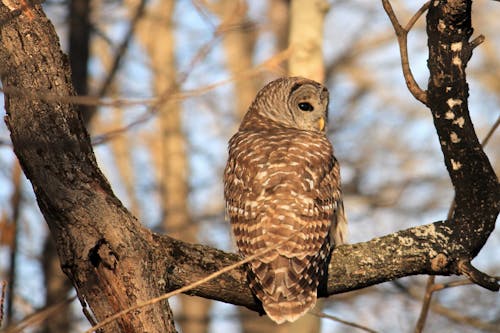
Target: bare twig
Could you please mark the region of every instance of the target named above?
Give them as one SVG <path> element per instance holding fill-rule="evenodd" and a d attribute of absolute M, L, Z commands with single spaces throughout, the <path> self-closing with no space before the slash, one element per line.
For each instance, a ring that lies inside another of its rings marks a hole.
<path fill-rule="evenodd" d="M 0 92 L 14 96 L 21 96 L 35 100 L 50 102 L 70 103 L 75 105 L 92 106 L 122 107 L 143 106 L 154 107 L 159 104 L 165 102 L 163 98 L 166 94 L 164 92 L 161 97 L 145 98 L 126 98 L 100 97 L 88 95 L 63 95 L 51 92 L 50 90 L 35 90 L 37 91 L 23 89 L 12 86 L 0 87 Z M 291 54 L 291 49 L 289 48 L 275 54 L 254 67 L 242 72 L 235 76 L 212 83 L 199 88 L 179 91 L 168 95 L 168 101 L 175 100 L 183 100 L 187 98 L 204 94 L 216 88 L 238 80 L 244 80 L 256 76 L 261 72 L 267 70 L 273 71 L 281 63 L 287 60 Z M 10 145 L 10 140 L 1 140 L 0 145 Z M 189 67 L 195 67 L 190 64 Z"/>
<path fill-rule="evenodd" d="M 76 295 L 72 297 L 65 300 L 50 306 L 44 308 L 28 316 L 14 326 L 8 327 L 6 329 L 3 333 L 15 333 L 22 332 L 28 327 L 42 322 L 54 314 L 58 313 L 61 309 L 68 306 L 72 301 L 76 299 Z"/>
<path fill-rule="evenodd" d="M 122 60 L 128 48 L 133 36 L 138 23 L 143 16 L 147 2 L 146 0 L 141 0 L 134 14 L 130 24 L 127 32 L 123 40 L 120 44 L 117 50 L 116 55 L 113 61 L 110 71 L 98 90 L 98 96 L 101 97 L 105 95 L 110 87 L 117 73 L 120 66 Z"/>
<path fill-rule="evenodd" d="M 6 313 L 7 317 L 6 323 L 8 325 L 12 323 L 14 310 L 14 296 L 16 293 L 15 282 L 17 278 L 17 263 L 16 259 L 18 254 L 19 234 L 19 224 L 22 202 L 22 189 L 21 178 L 22 172 L 20 164 L 16 162 L 13 167 L 12 174 L 12 179 L 13 191 L 10 198 L 10 203 L 12 212 L 10 218 L 10 222 L 13 228 L 13 235 L 10 246 L 10 265 L 8 274 L 9 288 Z"/>
<path fill-rule="evenodd" d="M 430 306 L 434 290 L 433 288 L 435 280 L 435 276 L 429 276 L 427 281 L 426 288 L 426 292 L 424 296 L 424 298 L 422 302 L 422 306 L 420 314 L 414 331 L 416 333 L 420 333 L 422 332 L 425 325 Z"/>
<path fill-rule="evenodd" d="M 492 332 L 496 333 L 500 333 L 500 328 L 498 324 L 486 322 L 482 320 L 475 317 L 465 315 L 457 311 L 452 310 L 437 303 L 431 303 L 431 309 L 433 312 L 443 316 L 451 320 L 461 324 L 470 326 L 478 329 L 484 331 Z"/>
<path fill-rule="evenodd" d="M 476 47 L 485 41 L 485 36 L 481 34 L 475 38 L 470 42 L 470 45 L 472 49 L 476 48 Z"/>
<path fill-rule="evenodd" d="M 494 291 L 499 291 L 500 287 L 499 283 L 497 279 L 486 274 L 473 267 L 469 259 L 464 259 L 459 261 L 458 266 L 459 272 L 468 277 L 472 282 L 489 290 Z"/>
<path fill-rule="evenodd" d="M 224 80 L 200 89 L 188 92 L 185 94 L 179 94 L 175 87 L 168 87 L 154 103 L 149 110 L 135 120 L 124 126 L 115 130 L 109 131 L 104 134 L 95 137 L 93 141 L 93 145 L 101 144 L 115 136 L 123 133 L 132 128 L 145 122 L 158 113 L 158 106 L 175 97 L 181 98 L 205 92 L 218 86 L 236 80 L 250 77 L 259 73 L 264 68 L 272 68 L 277 62 L 281 62 L 287 59 L 291 54 L 290 49 L 287 49 L 282 52 L 278 53 L 255 68 L 239 74 L 237 78 L 231 78 L 227 80 Z M 207 54 L 218 38 L 216 33 L 213 39 L 208 42 L 193 59 L 191 64 L 187 67 L 190 69 L 195 68 L 194 64 Z M 181 85 L 188 77 L 191 70 L 181 73 L 177 85 Z"/>
<path fill-rule="evenodd" d="M 500 125 L 500 116 L 498 116 L 497 119 L 490 129 L 486 135 L 483 139 L 482 144 L 483 148 L 485 147 L 494 133 Z"/>
<path fill-rule="evenodd" d="M 308 312 L 308 313 L 315 316 L 332 320 L 343 324 L 349 326 L 354 327 L 367 332 L 373 333 L 377 333 L 378 332 L 367 327 L 360 325 L 356 323 L 344 320 L 338 317 L 326 314 L 327 313 L 312 311 L 312 310 Z"/>
<path fill-rule="evenodd" d="M 407 35 L 415 23 L 429 7 L 430 1 L 427 2 L 417 11 L 404 28 L 401 26 L 395 14 L 389 1 L 387 0 L 382 0 L 384 9 L 390 19 L 397 36 L 399 46 L 402 68 L 406 84 L 409 90 L 415 98 L 427 106 L 427 92 L 421 89 L 413 76 L 409 63 L 407 44 Z"/>
<path fill-rule="evenodd" d="M 435 302 L 431 302 L 430 308 L 433 312 L 445 317 L 455 322 L 473 327 L 482 330 L 496 333 L 500 333 L 500 329 L 497 324 L 485 322 L 475 317 L 468 316 L 454 310 L 448 308 L 440 304 Z M 420 296 L 418 291 L 414 289 L 405 287 L 405 286 L 397 282 L 394 282 L 395 285 L 402 290 L 409 296 L 413 299 L 421 301 Z M 473 283 L 466 279 L 448 283 L 453 285 L 461 283 L 466 284 Z M 444 286 L 449 284 L 443 284 Z"/>
<path fill-rule="evenodd" d="M 4 306 L 5 294 L 7 283 L 4 279 L 0 284 L 0 327 L 2 326 L 4 311 Z"/>

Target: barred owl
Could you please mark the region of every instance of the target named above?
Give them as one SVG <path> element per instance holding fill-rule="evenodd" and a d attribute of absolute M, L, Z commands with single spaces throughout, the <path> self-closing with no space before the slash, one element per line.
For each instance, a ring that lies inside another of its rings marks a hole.
<path fill-rule="evenodd" d="M 334 246 L 342 243 L 347 227 L 341 195 L 339 165 L 333 154 L 332 146 L 325 134 L 329 96 L 327 89 L 317 82 L 305 78 L 291 77 L 276 80 L 265 86 L 257 95 L 243 119 L 238 131 L 229 141 L 229 157 L 224 173 L 224 193 L 227 211 L 240 255 L 247 257 L 274 246 L 278 246 L 249 262 L 247 266 L 250 288 L 261 302 L 266 313 L 274 322 L 295 321 L 316 304 L 318 284 L 326 275 L 330 254 Z"/>

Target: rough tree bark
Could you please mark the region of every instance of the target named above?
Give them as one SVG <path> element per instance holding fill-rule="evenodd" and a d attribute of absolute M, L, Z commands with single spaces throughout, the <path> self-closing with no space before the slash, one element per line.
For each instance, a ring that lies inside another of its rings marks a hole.
<path fill-rule="evenodd" d="M 77 94 L 84 96 L 88 94 L 88 83 L 87 85 L 88 74 L 87 67 L 89 59 L 89 53 L 90 35 L 91 31 L 90 20 L 91 11 L 90 0 L 72 0 L 68 3 L 69 19 L 69 57 L 72 74 L 72 82 Z M 72 287 L 68 279 L 61 270 L 60 266 L 60 262 L 52 237 L 47 234 L 44 244 L 42 263 L 44 278 L 44 284 L 46 285 L 45 306 L 50 306 L 62 301 L 69 293 Z M 64 307 L 50 319 L 44 322 L 42 333 L 60 333 L 69 332 L 72 323 L 71 314 L 72 312 L 70 307 Z M 80 105 L 79 107 L 85 126 L 88 128 L 92 114 L 90 109 Z"/>
<path fill-rule="evenodd" d="M 80 116 L 70 104 L 63 102 L 49 102 L 15 93 L 5 93 L 6 121 L 16 153 L 26 175 L 32 183 L 40 209 L 44 215 L 56 244 L 63 270 L 73 282 L 83 306 L 89 305 L 93 313 L 87 312 L 90 322 L 99 321 L 119 310 L 159 295 L 165 282 L 162 278 L 162 269 L 158 267 L 151 233 L 143 228 L 137 220 L 129 214 L 113 193 L 107 181 L 98 169 L 88 136 Z M 21 5 L 10 2 L 8 8 L 3 2 L 0 6 L 0 70 L 3 87 L 7 92 L 11 86 L 28 92 L 69 96 L 74 95 L 67 58 L 62 54 L 55 31 L 39 6 L 17 10 Z M 146 308 L 122 318 L 106 328 L 106 332 L 160 332 L 175 331 L 167 303 L 163 302 L 150 308 Z"/>
<path fill-rule="evenodd" d="M 84 306 L 88 304 L 92 311 L 91 320 L 100 321 L 115 312 L 159 295 L 163 292 L 188 284 L 239 260 L 239 256 L 201 245 L 189 244 L 146 230 L 120 203 L 97 166 L 88 135 L 78 114 L 69 102 L 68 96 L 73 95 L 68 63 L 61 51 L 54 29 L 38 5 L 33 8 L 23 7 L 14 1 L 1 0 L 0 5 L 0 74 L 5 94 L 6 122 L 9 128 L 15 152 L 34 189 L 40 208 L 54 237 L 63 268 L 72 281 Z M 475 282 L 491 290 L 498 290 L 498 283 L 472 267 L 470 262 L 483 246 L 494 227 L 499 210 L 500 190 L 497 178 L 476 137 L 467 109 L 467 87 L 464 70 L 474 45 L 469 40 L 472 31 L 470 20 L 470 1 L 434 1 L 428 13 L 428 26 L 431 76 L 428 93 L 429 102 L 446 164 L 456 191 L 456 212 L 452 219 L 401 231 L 363 243 L 341 246 L 333 252 L 326 290 L 321 291 L 322 296 L 343 292 L 414 274 L 465 274 Z M 249 290 L 243 268 L 238 268 L 193 289 L 189 293 L 262 311 Z M 175 330 L 167 301 L 128 313 L 104 328 L 104 332 L 163 332 Z"/>

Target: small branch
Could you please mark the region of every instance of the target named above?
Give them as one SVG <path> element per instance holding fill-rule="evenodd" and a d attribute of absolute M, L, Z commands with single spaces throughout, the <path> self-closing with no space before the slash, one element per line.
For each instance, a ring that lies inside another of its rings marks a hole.
<path fill-rule="evenodd" d="M 485 147 L 496 130 L 500 125 L 500 116 L 498 116 L 496 121 L 490 129 L 486 135 L 483 139 L 482 143 L 483 148 Z"/>
<path fill-rule="evenodd" d="M 488 275 L 478 270 L 470 263 L 469 259 L 464 259 L 459 261 L 458 268 L 459 272 L 467 277 L 473 282 L 478 285 L 489 290 L 494 291 L 499 291 L 500 285 L 497 278 Z"/>
<path fill-rule="evenodd" d="M 125 54 L 129 47 L 130 42 L 131 42 L 136 28 L 145 11 L 147 1 L 141 0 L 134 14 L 130 24 L 127 32 L 123 40 L 118 48 L 110 70 L 107 76 L 104 81 L 98 90 L 97 96 L 101 97 L 105 95 L 110 87 L 116 75 L 121 64 L 121 62 Z"/>
<path fill-rule="evenodd" d="M 347 321 L 335 316 L 330 315 L 320 312 L 313 311 L 309 311 L 308 313 L 315 316 L 322 318 L 329 319 L 343 324 L 349 326 L 354 327 L 367 332 L 373 333 L 377 333 L 377 331 L 371 329 L 353 322 Z"/>
<path fill-rule="evenodd" d="M 43 322 L 43 321 L 60 312 L 63 308 L 67 308 L 72 301 L 76 299 L 76 295 L 72 297 L 67 299 L 53 305 L 43 308 L 38 311 L 34 313 L 29 315 L 19 322 L 12 326 L 8 326 L 2 333 L 15 333 L 24 332 L 28 327 L 38 325 Z"/>
<path fill-rule="evenodd" d="M 0 284 L 0 327 L 2 326 L 4 311 L 4 305 L 5 295 L 7 283 L 4 279 Z"/>
<path fill-rule="evenodd" d="M 470 45 L 472 49 L 476 48 L 476 47 L 485 41 L 485 36 L 481 34 L 475 38 L 470 42 Z"/>
<path fill-rule="evenodd" d="M 462 280 L 452 281 L 453 282 L 434 284 L 432 290 L 435 291 L 439 291 L 445 289 L 461 286 L 470 285 L 470 284 L 474 284 L 471 280 L 467 279 L 460 279 Z"/>
<path fill-rule="evenodd" d="M 428 9 L 430 5 L 430 1 L 429 1 L 425 3 L 424 3 L 421 8 L 417 11 L 409 21 L 405 27 L 406 32 L 408 33 L 412 28 L 416 22 Z"/>
<path fill-rule="evenodd" d="M 468 316 L 464 314 L 448 308 L 440 304 L 435 302 L 431 302 L 430 307 L 433 312 L 459 324 L 466 325 L 485 331 L 499 333 L 500 331 L 497 324 L 496 326 L 493 322 L 485 322 L 478 318 L 474 317 Z M 413 299 L 420 301 L 420 297 L 419 292 L 412 288 L 408 288 L 400 283 L 397 282 L 393 282 L 396 287 L 400 289 Z M 454 285 L 459 282 L 463 282 L 465 283 L 470 280 L 462 280 L 453 282 L 449 283 Z"/>
<path fill-rule="evenodd" d="M 407 87 L 414 97 L 425 105 L 427 105 L 427 92 L 421 89 L 413 76 L 409 63 L 407 44 L 407 37 L 408 33 L 415 23 L 429 7 L 430 1 L 427 2 L 417 11 L 404 28 L 401 26 L 395 14 L 389 1 L 387 0 L 382 0 L 384 9 L 390 19 L 397 36 L 400 52 L 401 61 L 403 73 Z"/>
<path fill-rule="evenodd" d="M 10 223 L 13 229 L 13 236 L 10 245 L 10 266 L 8 272 L 9 289 L 7 303 L 7 321 L 6 319 L 7 326 L 13 322 L 14 306 L 14 296 L 16 293 L 16 282 L 18 270 L 16 257 L 17 258 L 18 253 L 19 239 L 19 230 L 20 216 L 22 209 L 23 200 L 22 189 L 22 171 L 19 163 L 14 163 L 12 174 L 12 181 L 13 191 L 10 198 L 11 214 L 10 219 Z"/>
<path fill-rule="evenodd" d="M 423 300 L 422 305 L 421 311 L 415 329 L 414 333 L 420 333 L 423 331 L 429 310 L 432 298 L 432 295 L 435 290 L 434 289 L 435 276 L 429 276 L 426 286 L 426 292 Z"/>

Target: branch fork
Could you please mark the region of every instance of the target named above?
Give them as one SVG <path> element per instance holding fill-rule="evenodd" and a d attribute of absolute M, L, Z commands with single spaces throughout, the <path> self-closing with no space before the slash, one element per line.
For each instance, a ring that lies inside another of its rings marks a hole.
<path fill-rule="evenodd" d="M 407 37 L 409 32 L 420 17 L 430 6 L 430 1 L 427 2 L 417 11 L 404 28 L 400 24 L 395 14 L 389 1 L 387 0 L 382 0 L 383 6 L 392 24 L 396 34 L 399 46 L 402 67 L 405 80 L 407 87 L 414 97 L 425 105 L 428 105 L 427 91 L 421 89 L 413 76 L 409 63 L 407 43 Z"/>

